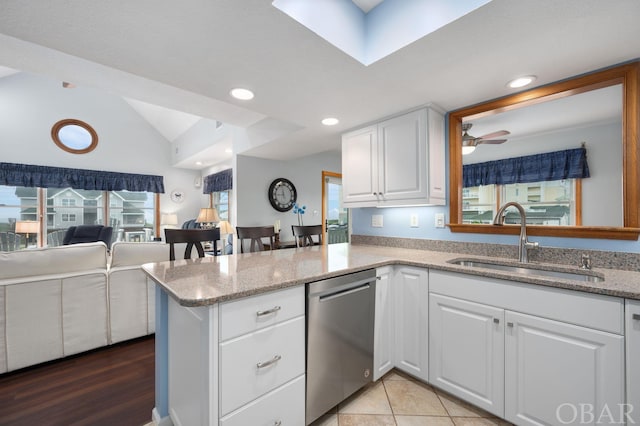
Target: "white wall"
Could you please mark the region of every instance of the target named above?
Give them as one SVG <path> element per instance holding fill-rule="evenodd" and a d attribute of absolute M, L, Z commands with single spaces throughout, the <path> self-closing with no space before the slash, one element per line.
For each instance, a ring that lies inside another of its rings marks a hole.
<path fill-rule="evenodd" d="M 322 210 L 322 170 L 341 173 L 341 154 L 337 152 L 326 152 L 288 161 L 277 161 L 237 155 L 234 186 L 237 205 L 235 226 L 264 226 L 273 225 L 277 219 L 281 222 L 281 241 L 287 241 L 292 240 L 291 225 L 297 225 L 297 216 L 290 211 L 283 213 L 273 209 L 269 202 L 267 195 L 269 186 L 274 179 L 281 177 L 288 179 L 295 185 L 298 197 L 298 203 L 307 206 L 303 220 L 305 225 L 321 224 Z"/>
<path fill-rule="evenodd" d="M 178 214 L 179 222 L 195 217 L 201 205 L 201 188 L 194 188 L 194 180 L 201 172 L 170 167 L 170 157 L 169 142 L 165 139 L 120 97 L 98 90 L 82 87 L 64 89 L 60 81 L 23 73 L 19 73 L 0 79 L 0 161 L 16 163 L 159 175 L 164 176 L 165 194 L 161 195 L 161 213 L 174 212 Z M 58 121 L 67 118 L 75 118 L 89 123 L 97 132 L 99 139 L 98 147 L 90 153 L 78 155 L 65 152 L 56 146 L 50 136 L 51 126 Z M 173 203 L 168 196 L 174 188 L 185 192 L 185 200 L 179 204 Z"/>

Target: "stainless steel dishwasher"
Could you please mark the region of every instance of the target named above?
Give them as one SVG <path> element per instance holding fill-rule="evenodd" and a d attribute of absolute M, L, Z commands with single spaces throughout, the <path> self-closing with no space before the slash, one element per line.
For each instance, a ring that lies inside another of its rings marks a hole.
<path fill-rule="evenodd" d="M 376 271 L 373 269 L 307 284 L 307 346 L 306 369 L 306 424 L 309 424 L 350 395 L 372 380 L 373 361 L 375 294 Z"/>

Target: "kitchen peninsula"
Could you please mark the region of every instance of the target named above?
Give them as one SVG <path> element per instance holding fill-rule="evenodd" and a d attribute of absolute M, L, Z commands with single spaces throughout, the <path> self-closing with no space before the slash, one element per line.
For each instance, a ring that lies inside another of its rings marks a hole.
<path fill-rule="evenodd" d="M 147 264 L 142 268 L 163 290 L 157 294 L 156 398 L 155 421 L 170 415 L 174 424 L 254 424 L 268 416 L 274 424 L 304 424 L 304 325 L 305 283 L 374 268 L 379 270 L 376 297 L 374 379 L 395 366 L 515 423 L 527 424 L 534 415 L 548 418 L 556 412 L 528 413 L 510 395 L 539 389 L 509 389 L 521 371 L 511 369 L 513 362 L 505 358 L 486 363 L 487 354 L 509 353 L 511 337 L 536 327 L 548 326 L 548 333 L 571 334 L 573 340 L 554 346 L 546 339 L 538 348 L 557 357 L 568 351 L 576 368 L 566 370 L 564 361 L 558 358 L 558 368 L 547 365 L 545 373 L 525 368 L 524 373 L 550 377 L 566 374 L 566 381 L 575 380 L 575 395 L 558 395 L 564 401 L 573 401 L 587 394 L 579 389 L 597 386 L 593 402 L 597 409 L 625 403 L 625 383 L 628 403 L 640 408 L 637 356 L 631 358 L 630 351 L 640 350 L 640 272 L 598 268 L 588 273 L 601 279 L 597 282 L 532 275 L 521 275 L 498 270 L 464 266 L 448 262 L 470 256 L 453 253 L 374 246 L 339 244 L 334 245 Z M 489 331 L 471 336 L 478 348 L 462 358 L 475 357 L 480 368 L 488 368 L 484 390 L 462 381 L 455 386 L 442 370 L 438 353 L 465 348 L 450 346 L 452 339 L 443 340 L 435 325 L 468 341 L 473 330 Z M 481 306 L 477 318 L 491 311 L 472 331 L 460 329 L 448 312 L 460 312 Z M 607 363 L 600 372 L 579 370 L 597 358 Z M 546 264 L 534 267 L 585 274 L 577 268 Z M 419 342 L 415 351 L 397 340 L 399 335 L 408 340 Z M 585 350 L 581 342 L 603 341 Z M 242 362 L 254 366 L 252 371 L 240 371 Z M 274 341 L 277 355 L 267 346 Z M 534 356 L 516 359 L 522 364 Z M 261 318 L 259 312 L 273 311 Z M 515 263 L 493 258 L 495 262 Z M 627 364 L 625 369 L 625 338 Z"/>

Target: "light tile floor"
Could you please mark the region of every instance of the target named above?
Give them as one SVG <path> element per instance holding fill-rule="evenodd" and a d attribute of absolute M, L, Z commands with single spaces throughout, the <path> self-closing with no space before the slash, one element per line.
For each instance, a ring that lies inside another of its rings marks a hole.
<path fill-rule="evenodd" d="M 468 404 L 450 395 L 414 379 L 394 369 L 380 380 L 365 387 L 316 421 L 310 426 L 425 426 L 429 425 L 440 426 L 473 426 L 510 425 L 510 423 L 497 418 L 493 415 Z"/>

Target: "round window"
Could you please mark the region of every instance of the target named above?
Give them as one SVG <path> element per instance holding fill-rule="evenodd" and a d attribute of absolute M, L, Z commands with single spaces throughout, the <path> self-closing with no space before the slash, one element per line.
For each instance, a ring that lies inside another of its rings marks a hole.
<path fill-rule="evenodd" d="M 52 128 L 51 132 L 52 138 L 56 145 L 65 151 L 76 154 L 82 154 L 90 152 L 95 149 L 98 143 L 98 137 L 96 131 L 88 124 L 80 120 L 72 119 L 66 119 L 57 122 Z"/>

